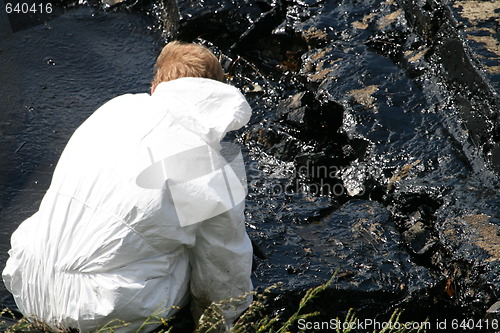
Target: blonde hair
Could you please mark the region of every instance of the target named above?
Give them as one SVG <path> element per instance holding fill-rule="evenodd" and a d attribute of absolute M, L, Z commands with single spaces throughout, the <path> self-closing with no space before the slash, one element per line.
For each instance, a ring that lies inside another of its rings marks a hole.
<path fill-rule="evenodd" d="M 208 49 L 202 45 L 185 43 L 174 41 L 167 44 L 162 50 L 155 64 L 155 74 L 152 83 L 152 90 L 154 90 L 159 83 L 174 80 L 183 77 L 199 77 L 212 79 L 220 81 L 224 80 L 224 72 L 220 63 L 213 53 Z"/>

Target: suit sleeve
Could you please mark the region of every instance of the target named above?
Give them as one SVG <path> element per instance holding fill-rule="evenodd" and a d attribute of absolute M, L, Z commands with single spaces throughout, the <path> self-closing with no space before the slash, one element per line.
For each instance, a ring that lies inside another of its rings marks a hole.
<path fill-rule="evenodd" d="M 230 328 L 233 322 L 250 305 L 252 298 L 250 294 L 252 287 L 251 279 L 252 247 L 251 242 L 245 230 L 244 217 L 244 201 L 231 210 L 201 223 L 197 231 L 195 246 L 190 249 L 191 277 L 192 312 L 196 320 L 200 317 L 204 309 L 214 302 L 225 301 L 222 310 L 226 323 L 226 331 Z M 229 298 L 234 300 L 226 302 Z"/>

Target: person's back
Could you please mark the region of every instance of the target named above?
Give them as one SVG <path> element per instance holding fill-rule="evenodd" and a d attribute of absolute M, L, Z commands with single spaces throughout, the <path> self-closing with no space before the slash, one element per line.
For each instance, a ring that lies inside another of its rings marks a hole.
<path fill-rule="evenodd" d="M 156 310 L 165 318 L 175 311 L 173 306 L 183 306 L 191 296 L 196 317 L 211 302 L 246 295 L 252 288 L 250 278 L 252 248 L 244 227 L 244 185 L 231 168 L 214 162 L 224 160 L 219 151 L 219 142 L 227 131 L 238 129 L 248 121 L 251 111 L 243 96 L 235 88 L 211 79 L 187 77 L 153 84 L 153 94 L 124 95 L 111 100 L 99 109 L 75 132 L 64 151 L 56 168 L 51 185 L 42 202 L 39 211 L 23 223 L 13 235 L 9 260 L 3 274 L 6 286 L 13 294 L 21 312 L 55 327 L 76 328 L 82 331 L 93 330 L 116 318 L 131 323 L 124 331 L 134 331 Z M 247 295 L 224 313 L 229 324 L 248 306 L 251 297 Z"/>

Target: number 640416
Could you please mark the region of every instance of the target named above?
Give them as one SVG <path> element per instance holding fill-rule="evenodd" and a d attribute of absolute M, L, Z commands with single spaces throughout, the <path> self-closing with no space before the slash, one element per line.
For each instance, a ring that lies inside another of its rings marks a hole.
<path fill-rule="evenodd" d="M 34 4 L 24 3 L 15 3 L 15 4 L 7 2 L 5 5 L 5 10 L 7 14 L 15 13 L 22 14 L 27 14 L 31 13 L 35 14 L 52 13 L 52 3 L 39 4 L 33 3 Z"/>

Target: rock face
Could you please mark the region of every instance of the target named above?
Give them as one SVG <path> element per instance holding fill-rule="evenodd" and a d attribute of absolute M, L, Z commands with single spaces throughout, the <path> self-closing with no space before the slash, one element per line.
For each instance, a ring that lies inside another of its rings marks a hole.
<path fill-rule="evenodd" d="M 374 201 L 362 200 L 352 200 L 323 218 L 318 222 L 302 225 L 296 231 L 303 241 L 302 245 L 306 253 L 311 257 L 309 266 L 310 270 L 324 271 L 325 267 L 338 267 L 340 275 L 338 280 L 333 285 L 339 289 L 350 291 L 366 292 L 367 296 L 371 294 L 384 293 L 391 295 L 396 299 L 402 299 L 409 296 L 413 292 L 431 287 L 433 282 L 426 269 L 413 263 L 410 256 L 404 248 L 402 238 L 384 206 Z M 374 296 L 372 302 L 376 302 L 378 297 Z"/>
<path fill-rule="evenodd" d="M 452 2 L 453 7 L 462 9 L 456 18 L 452 13 L 451 8 L 439 2 L 427 1 L 423 3 L 409 0 L 401 0 L 398 2 L 405 11 L 407 20 L 413 25 L 415 30 L 427 44 L 432 46 L 434 61 L 439 64 L 440 74 L 448 86 L 455 105 L 470 133 L 469 135 L 496 173 L 500 175 L 500 120 L 498 114 L 500 106 L 500 98 L 495 90 L 494 86 L 498 87 L 498 83 L 485 80 L 485 76 L 490 76 L 498 81 L 498 75 L 499 50 L 490 43 L 492 29 L 478 25 L 479 21 L 488 21 L 494 18 L 494 11 L 498 10 L 499 6 L 488 2 L 476 1 L 466 2 L 456 1 Z M 464 47 L 467 38 L 473 41 L 485 42 L 488 52 L 496 54 L 490 61 L 483 56 L 475 57 L 470 48 Z M 472 25 L 467 34 L 460 28 L 457 18 L 468 25 Z M 481 28 L 484 39 L 473 35 Z M 486 64 L 482 65 L 478 63 L 480 58 L 486 59 Z M 486 71 L 479 71 L 480 66 Z"/>
<path fill-rule="evenodd" d="M 319 310 L 324 320 L 344 315 L 352 306 L 361 317 L 384 320 L 398 307 L 405 310 L 403 320 L 435 320 L 453 319 L 498 320 L 500 295 L 499 234 L 500 216 L 498 144 L 500 139 L 496 69 L 498 57 L 480 58 L 482 45 L 493 36 L 489 20 L 478 21 L 468 2 L 454 1 L 448 6 L 442 1 L 401 0 L 384 2 L 368 0 L 316 1 L 266 1 L 236 0 L 231 2 L 186 0 L 177 2 L 180 15 L 178 38 L 206 44 L 219 56 L 231 83 L 241 88 L 255 111 L 249 125 L 237 133 L 231 133 L 227 139 L 241 144 L 246 153 L 249 190 L 246 213 L 249 233 L 256 246 L 254 283 L 259 290 L 280 281 L 284 286 L 269 305 L 269 312 L 287 312 L 288 302 L 297 303 L 305 289 L 325 282 L 337 271 L 337 279 L 312 307 Z M 169 13 L 161 1 L 115 1 L 108 11 L 148 11 L 155 21 L 153 27 L 162 30 Z M 467 31 L 458 23 L 473 20 L 483 32 Z M 158 38 L 171 36 L 159 30 Z M 488 12 L 497 13 L 499 8 L 488 8 Z"/>

